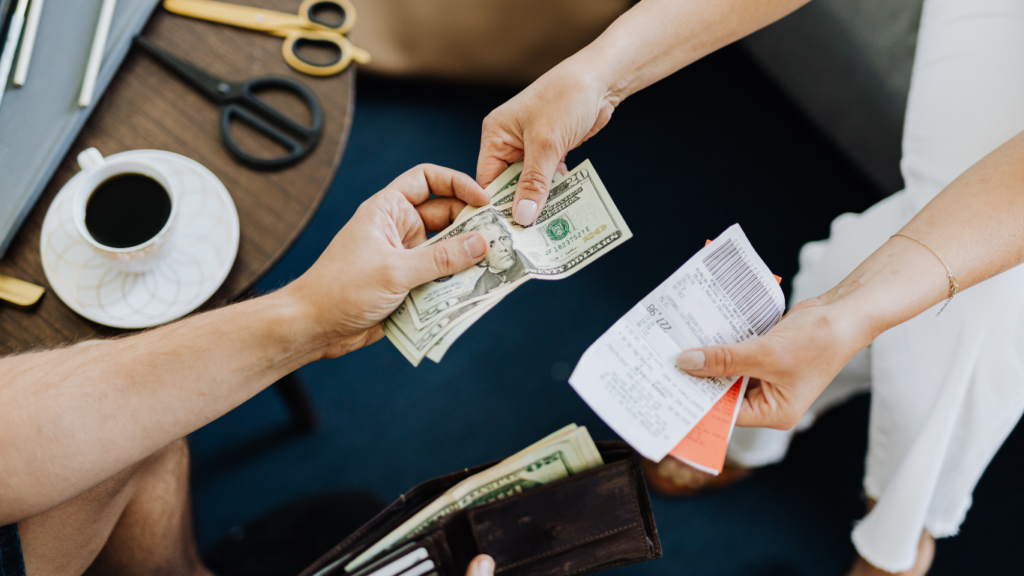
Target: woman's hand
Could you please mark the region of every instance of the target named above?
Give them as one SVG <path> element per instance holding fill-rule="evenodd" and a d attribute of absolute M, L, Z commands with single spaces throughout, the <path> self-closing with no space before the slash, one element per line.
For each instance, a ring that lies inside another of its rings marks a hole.
<path fill-rule="evenodd" d="M 1024 131 L 968 169 L 919 212 L 905 227 L 883 244 L 833 289 L 821 296 L 797 304 L 766 336 L 733 345 L 704 347 L 683 352 L 677 360 L 680 368 L 695 376 L 747 376 L 761 380 L 748 389 L 736 425 L 787 429 L 792 428 L 850 358 L 883 332 L 914 317 L 951 296 L 948 274 L 955 269 L 959 292 L 1024 262 L 1024 159 Z"/>
<path fill-rule="evenodd" d="M 401 304 L 409 290 L 421 284 L 462 270 L 482 260 L 488 248 L 480 233 L 465 234 L 419 249 L 414 248 L 426 240 L 428 233 L 440 231 L 450 224 L 466 204 L 481 205 L 488 203 L 487 195 L 467 174 L 433 165 L 421 165 L 405 173 L 362 204 L 309 271 L 279 292 L 304 310 L 304 315 L 322 336 L 326 357 L 336 357 L 377 341 L 383 336 L 380 322 Z"/>
<path fill-rule="evenodd" d="M 711 346 L 684 351 L 678 358 L 678 366 L 693 376 L 747 376 L 751 378 L 737 421 L 738 426 L 792 429 L 835 376 L 856 353 L 871 341 L 872 335 L 857 317 L 841 311 L 839 305 L 825 303 L 826 296 L 806 300 L 796 305 L 765 336 L 732 345 Z"/>
<path fill-rule="evenodd" d="M 565 174 L 565 158 L 567 153 L 594 135 L 606 125 L 621 98 L 611 93 L 606 85 L 598 80 L 581 54 L 562 62 L 523 91 L 487 116 L 483 123 L 481 146 L 477 169 L 477 183 L 487 186 L 512 163 L 524 161 L 524 167 L 513 202 L 513 219 L 521 225 L 533 224 L 547 200 L 550 184 L 557 169 Z"/>
<path fill-rule="evenodd" d="M 669 0 L 643 0 L 622 15 L 590 45 L 552 69 L 511 100 L 492 112 L 484 121 L 476 180 L 483 186 L 489 185 L 510 163 L 525 161 L 513 205 L 513 219 L 521 225 L 532 224 L 544 207 L 552 178 L 559 166 L 563 172 L 566 154 L 601 130 L 609 121 L 616 106 L 628 96 L 706 55 L 793 11 L 808 0 L 739 1 L 712 2 Z"/>

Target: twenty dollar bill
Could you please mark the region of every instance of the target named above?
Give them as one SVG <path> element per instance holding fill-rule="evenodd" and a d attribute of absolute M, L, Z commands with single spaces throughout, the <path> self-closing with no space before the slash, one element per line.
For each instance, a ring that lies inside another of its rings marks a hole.
<path fill-rule="evenodd" d="M 481 263 L 461 272 L 426 283 L 413 289 L 402 304 L 384 323 L 385 334 L 415 366 L 425 357 L 439 358 L 455 338 L 503 297 L 530 278 L 560 279 L 571 275 L 631 237 L 630 231 L 589 160 L 553 183 L 546 206 L 533 225 L 521 227 L 512 220 L 512 201 L 523 164 L 512 165 L 485 190 L 493 200 L 490 205 L 466 208 L 448 228 L 429 240 L 425 245 L 476 231 L 483 235 L 488 244 L 488 253 Z M 430 350 L 447 336 L 445 347 L 438 353 L 430 354 Z"/>

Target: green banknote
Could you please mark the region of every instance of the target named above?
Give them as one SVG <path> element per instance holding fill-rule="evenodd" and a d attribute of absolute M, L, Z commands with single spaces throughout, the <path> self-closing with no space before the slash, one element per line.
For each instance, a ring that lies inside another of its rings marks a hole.
<path fill-rule="evenodd" d="M 490 205 L 465 209 L 451 226 L 428 241 L 426 245 L 471 232 L 480 232 L 488 243 L 488 254 L 481 263 L 459 273 L 429 282 L 413 289 L 399 308 L 385 321 L 385 334 L 415 366 L 426 356 L 438 361 L 454 340 L 503 297 L 529 279 L 561 279 L 569 276 L 630 238 L 632 234 L 589 160 L 553 182 L 546 205 L 534 224 L 524 227 L 515 224 L 511 215 L 511 199 L 522 168 L 521 164 L 513 165 L 486 189 L 493 201 Z M 431 349 L 440 343 L 442 348 L 431 354 Z"/>
<path fill-rule="evenodd" d="M 346 572 L 352 572 L 382 552 L 426 532 L 446 516 L 456 511 L 514 495 L 538 486 L 602 465 L 603 461 L 586 428 L 570 425 L 494 466 L 460 482 L 354 559 L 345 568 Z"/>

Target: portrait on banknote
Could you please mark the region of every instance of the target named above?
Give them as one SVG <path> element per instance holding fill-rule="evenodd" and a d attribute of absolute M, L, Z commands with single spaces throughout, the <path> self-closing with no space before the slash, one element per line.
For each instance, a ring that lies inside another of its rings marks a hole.
<path fill-rule="evenodd" d="M 466 222 L 464 233 L 475 232 L 481 233 L 488 245 L 487 256 L 477 265 L 484 271 L 476 282 L 472 291 L 461 299 L 470 299 L 487 294 L 499 287 L 513 283 L 527 275 L 528 262 L 520 252 L 514 249 L 509 231 L 498 219 L 494 212 L 488 210 L 475 215 Z"/>
<path fill-rule="evenodd" d="M 460 272 L 425 283 L 411 290 L 402 305 L 385 321 L 385 333 L 414 366 L 425 356 L 438 361 L 455 339 L 513 289 L 531 278 L 551 280 L 567 277 L 631 237 L 629 229 L 588 160 L 562 178 L 556 178 L 546 205 L 534 224 L 524 227 L 515 223 L 511 215 L 511 207 L 522 165 L 513 165 L 488 187 L 487 192 L 493 203 L 479 207 L 467 206 L 450 226 L 427 241 L 424 246 L 469 233 L 480 233 L 484 238 L 489 250 L 482 261 Z"/>

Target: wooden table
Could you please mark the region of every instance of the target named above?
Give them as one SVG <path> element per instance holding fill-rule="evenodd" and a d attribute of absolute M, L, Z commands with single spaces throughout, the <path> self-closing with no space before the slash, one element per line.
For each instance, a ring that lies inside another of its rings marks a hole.
<path fill-rule="evenodd" d="M 270 172 L 255 171 L 240 164 L 222 146 L 219 131 L 219 108 L 139 49 L 133 49 L 14 240 L 0 267 L 0 273 L 48 287 L 48 292 L 36 309 L 27 312 L 0 305 L 0 354 L 60 345 L 90 338 L 114 336 L 124 331 L 101 326 L 77 315 L 61 302 L 49 287 L 42 268 L 39 245 L 40 231 L 46 210 L 61 187 L 79 170 L 75 158 L 84 148 L 95 147 L 105 155 L 136 149 L 160 149 L 178 153 L 203 163 L 226 185 L 238 209 L 241 234 L 238 256 L 223 286 L 204 306 L 210 307 L 234 300 L 246 293 L 292 244 L 315 211 L 333 179 L 347 140 L 353 109 L 354 73 L 351 69 L 334 77 L 318 78 L 296 73 L 284 63 L 281 53 L 281 38 L 178 16 L 157 8 L 143 34 L 164 48 L 231 82 L 269 74 L 291 77 L 306 84 L 318 95 L 324 111 L 324 132 L 320 144 L 312 154 L 293 167 Z M 260 95 L 305 123 L 309 113 L 289 95 L 268 93 Z M 246 0 L 251 4 L 285 12 L 296 12 L 298 0 Z M 235 136 L 241 141 L 248 140 L 251 150 L 274 153 L 266 141 L 240 130 Z"/>

